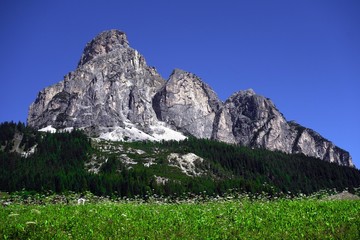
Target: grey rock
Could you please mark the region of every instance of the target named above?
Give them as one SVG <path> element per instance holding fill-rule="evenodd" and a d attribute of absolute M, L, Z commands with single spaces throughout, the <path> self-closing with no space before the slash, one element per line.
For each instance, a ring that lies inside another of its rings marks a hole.
<path fill-rule="evenodd" d="M 84 50 L 78 65 L 78 67 L 82 65 L 100 55 L 104 55 L 120 48 L 127 48 L 129 47 L 129 43 L 127 39 L 127 37 L 125 33 L 117 30 L 110 30 L 102 33 L 95 37 L 92 41 L 87 44 Z"/>
<path fill-rule="evenodd" d="M 280 150 L 290 154 L 292 148 L 291 144 L 295 138 L 291 133 L 291 129 L 288 125 L 285 119 L 270 100 L 262 96 L 258 95 L 251 89 L 244 91 L 240 91 L 232 95 L 226 102 L 226 106 L 229 110 L 233 124 L 232 128 L 237 143 L 241 145 L 259 148 L 259 147 L 271 150 Z"/>
<path fill-rule="evenodd" d="M 214 91 L 196 75 L 178 69 L 174 70 L 167 82 L 157 72 L 155 68 L 148 66 L 143 56 L 130 47 L 126 34 L 117 30 L 111 30 L 101 33 L 87 44 L 81 57 L 76 70 L 67 74 L 62 81 L 40 91 L 35 101 L 30 107 L 27 121 L 29 126 L 39 129 L 51 125 L 57 129 L 61 128 L 72 127 L 85 129 L 89 135 L 97 137 L 102 134 L 113 139 L 119 136 L 123 139 L 138 139 L 145 135 L 147 139 L 157 139 L 153 136 L 165 135 L 164 139 L 183 139 L 183 135 L 173 131 L 175 129 L 183 133 L 197 137 L 217 140 L 257 148 L 263 148 L 282 151 L 286 153 L 300 153 L 347 166 L 353 166 L 350 154 L 346 151 L 338 147 L 314 131 L 293 122 L 288 122 L 271 100 L 257 94 L 252 90 L 240 91 L 234 94 L 224 103 L 219 99 Z"/>
<path fill-rule="evenodd" d="M 223 103 L 218 98 L 215 92 L 197 76 L 191 73 L 179 69 L 175 69 L 164 87 L 155 96 L 153 102 L 153 106 L 157 115 L 158 119 L 174 126 L 181 131 L 199 138 L 216 139 L 228 142 L 234 142 L 231 130 L 230 116 L 223 107 Z"/>
<path fill-rule="evenodd" d="M 288 122 L 293 131 L 296 132 L 296 136 L 295 140 L 293 144 L 293 149 L 292 153 L 300 153 L 325 160 L 325 161 L 338 163 L 339 165 L 343 165 L 353 167 L 354 165 L 351 158 L 350 153 L 336 146 L 330 141 L 321 136 L 320 134 L 311 129 L 302 126 L 293 121 L 290 122 Z"/>
<path fill-rule="evenodd" d="M 270 99 L 257 95 L 252 89 L 244 91 L 241 91 L 231 96 L 226 102 L 226 106 L 229 110 L 233 124 L 232 127 L 236 142 L 241 145 L 257 148 L 265 148 L 271 150 L 278 150 L 287 153 L 302 153 L 308 156 L 316 157 L 330 162 L 334 162 L 342 165 L 353 166 L 352 160 L 349 153 L 337 147 L 332 143 L 314 131 L 293 122 L 288 122 L 275 106 Z"/>
<path fill-rule="evenodd" d="M 56 128 L 72 127 L 89 129 L 92 133 L 98 133 L 102 131 L 109 131 L 110 127 L 123 126 L 125 122 L 135 123 L 142 129 L 158 121 L 152 106 L 151 100 L 158 90 L 165 84 L 165 80 L 158 74 L 155 68 L 147 66 L 144 57 L 135 50 L 129 47 L 126 35 L 122 32 L 114 30 L 101 33 L 93 40 L 87 44 L 76 71 L 68 73 L 61 82 L 45 89 L 40 92 L 35 102 L 29 107 L 28 124 L 36 128 L 41 128 L 50 125 Z"/>

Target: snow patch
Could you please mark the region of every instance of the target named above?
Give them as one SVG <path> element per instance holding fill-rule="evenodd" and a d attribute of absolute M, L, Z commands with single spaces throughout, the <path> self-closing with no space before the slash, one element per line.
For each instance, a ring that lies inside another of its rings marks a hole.
<path fill-rule="evenodd" d="M 62 133 L 67 132 L 67 133 L 71 133 L 74 129 L 73 127 L 67 127 L 63 129 L 59 129 L 58 131 Z"/>
<path fill-rule="evenodd" d="M 166 124 L 161 122 L 155 125 L 150 126 L 151 134 L 143 131 L 137 128 L 137 126 L 131 123 L 125 123 L 125 127 L 116 127 L 112 132 L 102 133 L 99 137 L 99 139 L 114 141 L 142 141 L 147 140 L 151 141 L 174 140 L 179 141 L 187 138 L 181 133 L 171 129 L 164 125 Z"/>
<path fill-rule="evenodd" d="M 156 139 L 135 127 L 132 123 L 127 123 L 124 128 L 120 127 L 116 127 L 113 131 L 105 133 L 103 133 L 98 137 L 101 139 L 113 141 L 138 141 L 145 140 L 156 141 Z"/>
<path fill-rule="evenodd" d="M 150 127 L 153 132 L 152 136 L 157 139 L 159 140 L 157 141 L 166 140 L 164 141 L 173 140 L 180 141 L 186 139 L 186 136 L 185 136 L 181 133 L 171 129 L 171 128 L 165 126 L 165 123 L 161 122 L 157 125 L 153 126 Z"/>
<path fill-rule="evenodd" d="M 43 132 L 45 132 L 56 133 L 57 129 L 53 128 L 52 125 L 50 125 L 44 128 L 39 129 L 38 131 Z"/>
<path fill-rule="evenodd" d="M 204 174 L 204 172 L 196 167 L 195 163 L 197 162 L 201 163 L 205 160 L 193 153 L 189 153 L 181 155 L 182 154 L 176 153 L 172 153 L 168 155 L 167 159 L 169 163 L 169 166 L 174 166 L 180 168 L 182 172 L 189 176 L 199 176 L 203 174 Z"/>
<path fill-rule="evenodd" d="M 119 141 L 160 141 L 164 140 L 166 141 L 173 140 L 180 141 L 188 138 L 181 133 L 170 128 L 163 122 L 159 122 L 155 125 L 149 126 L 149 132 L 152 133 L 147 133 L 140 129 L 134 124 L 129 122 L 125 122 L 125 127 L 115 127 L 112 131 L 100 134 L 101 135 L 97 138 L 102 140 Z M 56 129 L 50 125 L 46 127 L 40 129 L 37 131 L 44 132 L 48 132 L 52 133 L 61 132 L 70 132 L 74 130 L 73 126 L 62 129 Z"/>

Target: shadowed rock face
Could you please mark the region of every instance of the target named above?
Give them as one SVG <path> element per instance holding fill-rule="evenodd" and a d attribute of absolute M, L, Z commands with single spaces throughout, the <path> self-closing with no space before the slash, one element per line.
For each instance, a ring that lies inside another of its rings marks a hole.
<path fill-rule="evenodd" d="M 122 134 L 142 133 L 140 135 L 162 134 L 163 128 L 167 134 L 166 139 L 171 138 L 175 133 L 165 129 L 175 129 L 180 132 L 200 138 L 206 138 L 253 147 L 282 151 L 288 153 L 300 153 L 343 165 L 354 166 L 349 153 L 337 147 L 314 131 L 293 122 L 288 122 L 271 101 L 263 96 L 258 95 L 252 90 L 240 91 L 234 94 L 224 103 L 217 97 L 215 92 L 196 75 L 178 69 L 174 70 L 167 82 L 161 78 L 156 69 L 148 66 L 143 56 L 129 46 L 126 34 L 117 30 L 112 30 L 101 33 L 86 45 L 76 70 L 67 74 L 62 81 L 39 92 L 35 102 L 31 104 L 27 120 L 29 125 L 38 129 L 51 125 L 56 128 L 74 127 L 86 129 L 90 135 L 97 136 L 115 129 Z"/>

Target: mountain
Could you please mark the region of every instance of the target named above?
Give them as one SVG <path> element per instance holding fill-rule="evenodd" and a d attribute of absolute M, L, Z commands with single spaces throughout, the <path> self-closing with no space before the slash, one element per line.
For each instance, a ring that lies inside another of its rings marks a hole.
<path fill-rule="evenodd" d="M 166 82 L 155 69 L 147 65 L 143 56 L 130 46 L 125 33 L 117 30 L 109 30 L 101 33 L 86 45 L 76 70 L 67 74 L 62 81 L 41 91 L 30 107 L 27 121 L 28 125 L 37 129 L 59 129 L 80 128 L 85 130 L 88 135 L 102 139 L 117 140 L 182 140 L 189 136 L 200 138 L 210 139 L 257 148 L 262 148 L 281 151 L 287 153 L 299 153 L 347 166 L 353 166 L 350 154 L 312 130 L 295 123 L 287 121 L 270 99 L 258 95 L 252 90 L 240 91 L 234 94 L 224 102 L 220 100 L 214 91 L 196 75 L 176 68 Z"/>
<path fill-rule="evenodd" d="M 288 122 L 283 115 L 275 106 L 270 99 L 257 95 L 252 89 L 244 91 L 240 91 L 234 94 L 225 102 L 225 106 L 229 111 L 233 122 L 232 129 L 237 143 L 241 145 L 257 148 L 265 148 L 271 150 L 279 150 L 288 153 L 302 153 L 306 155 L 322 159 L 331 162 L 335 162 L 341 165 L 349 166 L 353 166 L 352 160 L 350 154 L 346 151 L 337 147 L 331 142 L 323 137 L 313 130 L 304 127 L 292 121 Z"/>
<path fill-rule="evenodd" d="M 153 106 L 159 120 L 163 121 L 175 127 L 180 131 L 186 134 L 202 138 L 214 139 L 226 142 L 235 143 L 231 128 L 231 123 L 230 116 L 223 104 L 218 98 L 215 92 L 197 76 L 191 73 L 179 69 L 175 69 L 164 86 L 155 96 L 153 100 Z"/>
<path fill-rule="evenodd" d="M 76 70 L 67 74 L 62 81 L 41 91 L 38 95 L 36 100 L 30 107 L 27 121 L 28 125 L 40 129 L 51 125 L 54 128 L 82 128 L 91 135 L 117 140 L 122 140 L 130 138 L 134 140 L 140 140 L 144 139 L 155 140 L 155 135 L 161 135 L 160 139 L 176 138 L 185 139 L 183 135 L 165 127 L 158 121 L 152 106 L 152 99 L 165 82 L 154 68 L 147 66 L 144 57 L 135 50 L 130 48 L 125 33 L 115 30 L 111 30 L 102 33 L 89 42 L 85 48 Z"/>

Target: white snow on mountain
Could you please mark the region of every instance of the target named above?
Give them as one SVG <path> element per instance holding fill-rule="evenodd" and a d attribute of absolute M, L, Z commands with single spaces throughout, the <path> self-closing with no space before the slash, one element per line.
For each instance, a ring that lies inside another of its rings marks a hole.
<path fill-rule="evenodd" d="M 134 124 L 126 123 L 125 128 L 119 127 L 115 128 L 115 130 L 106 133 L 102 133 L 99 137 L 99 139 L 114 141 L 141 141 L 146 140 L 153 141 L 157 141 L 166 140 L 164 141 L 172 140 L 181 141 L 187 138 L 181 133 L 171 129 L 161 122 L 158 124 L 150 127 L 152 134 L 145 133 L 145 132 L 137 128 Z"/>
<path fill-rule="evenodd" d="M 45 132 L 56 133 L 57 129 L 54 128 L 50 125 L 44 128 L 39 129 L 38 131 L 43 132 Z"/>

